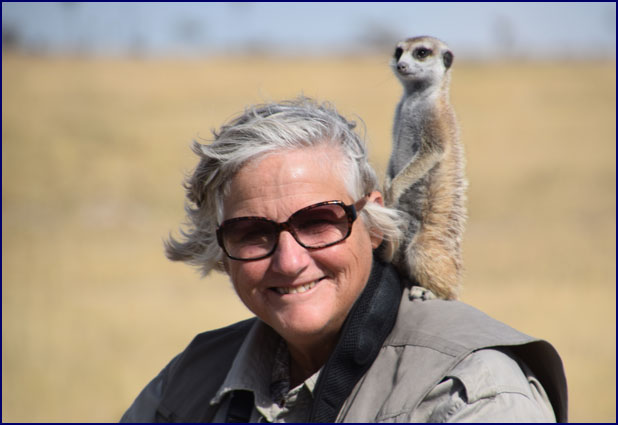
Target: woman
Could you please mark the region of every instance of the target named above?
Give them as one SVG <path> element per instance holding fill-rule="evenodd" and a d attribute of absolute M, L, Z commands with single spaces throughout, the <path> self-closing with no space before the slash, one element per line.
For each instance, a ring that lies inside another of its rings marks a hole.
<path fill-rule="evenodd" d="M 365 145 L 353 130 L 355 126 L 337 113 L 331 106 L 304 99 L 250 108 L 222 128 L 211 145 L 194 144 L 201 161 L 186 186 L 190 206 L 187 210 L 191 226 L 182 242 L 171 239 L 166 248 L 169 259 L 185 261 L 201 268 L 205 275 L 215 268 L 228 274 L 240 299 L 257 318 L 200 335 L 145 388 L 122 418 L 126 422 L 176 421 L 205 422 L 263 421 L 276 422 L 336 421 L 566 421 L 566 383 L 559 356 L 548 343 L 530 338 L 460 302 L 437 300 L 429 291 L 402 280 L 389 264 L 404 226 L 398 212 L 384 207 L 375 172 L 369 164 Z"/>

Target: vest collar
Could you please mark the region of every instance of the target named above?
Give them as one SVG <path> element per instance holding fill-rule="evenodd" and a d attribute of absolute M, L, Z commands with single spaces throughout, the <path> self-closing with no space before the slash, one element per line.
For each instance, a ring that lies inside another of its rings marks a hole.
<path fill-rule="evenodd" d="M 384 262 L 374 253 L 372 269 L 366 286 L 352 308 L 343 325 L 341 336 L 333 352 L 322 369 L 314 393 L 314 402 L 309 422 L 334 422 L 341 407 L 356 384 L 372 364 L 395 323 L 402 292 L 402 284 L 393 266 Z"/>

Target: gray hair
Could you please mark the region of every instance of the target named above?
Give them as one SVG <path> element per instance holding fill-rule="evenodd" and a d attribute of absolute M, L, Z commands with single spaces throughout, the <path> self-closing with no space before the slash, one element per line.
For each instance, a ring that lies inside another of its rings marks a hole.
<path fill-rule="evenodd" d="M 199 268 L 204 276 L 214 269 L 222 271 L 224 254 L 216 240 L 216 229 L 223 219 L 223 201 L 229 190 L 231 180 L 237 171 L 250 161 L 270 153 L 322 146 L 332 146 L 341 152 L 343 159 L 337 168 L 352 199 L 357 200 L 379 188 L 377 176 L 369 162 L 365 142 L 353 131 L 356 124 L 345 119 L 328 103 L 319 104 L 309 98 L 301 97 L 295 100 L 252 106 L 213 133 L 214 141 L 207 146 L 194 141 L 192 148 L 201 160 L 193 173 L 184 184 L 188 201 L 185 207 L 187 215 L 187 230 L 180 230 L 185 240 L 180 242 L 172 237 L 165 241 L 166 255 L 170 260 L 186 262 Z M 399 211 L 369 201 L 361 211 L 360 215 L 371 232 L 382 236 L 384 240 L 381 254 L 386 261 L 390 261 L 402 238 L 403 217 Z"/>

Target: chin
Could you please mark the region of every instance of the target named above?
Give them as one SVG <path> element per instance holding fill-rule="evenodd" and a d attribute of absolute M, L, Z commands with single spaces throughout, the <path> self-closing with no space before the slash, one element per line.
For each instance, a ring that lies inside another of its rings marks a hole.
<path fill-rule="evenodd" d="M 309 308 L 300 308 L 296 308 L 281 312 L 274 318 L 267 323 L 285 339 L 289 341 L 294 339 L 299 340 L 315 339 L 318 340 L 328 338 L 339 331 L 343 320 L 325 320 L 333 314 L 319 309 Z"/>

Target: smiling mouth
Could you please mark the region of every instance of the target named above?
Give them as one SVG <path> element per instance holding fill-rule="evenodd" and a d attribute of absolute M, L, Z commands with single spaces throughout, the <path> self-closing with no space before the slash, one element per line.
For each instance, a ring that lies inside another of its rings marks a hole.
<path fill-rule="evenodd" d="M 303 293 L 315 287 L 323 278 L 321 278 L 312 282 L 302 285 L 294 287 L 279 287 L 271 288 L 280 294 L 284 295 L 285 294 L 292 294 Z"/>

